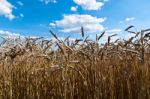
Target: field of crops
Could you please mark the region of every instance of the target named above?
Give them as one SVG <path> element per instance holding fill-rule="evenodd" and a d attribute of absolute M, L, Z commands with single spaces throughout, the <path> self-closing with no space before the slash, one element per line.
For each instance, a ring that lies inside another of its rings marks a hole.
<path fill-rule="evenodd" d="M 139 32 L 130 31 L 133 26 L 130 26 L 124 30 L 135 35 L 127 40 L 122 40 L 118 39 L 115 41 L 110 40 L 117 34 L 109 36 L 107 41 L 103 44 L 98 41 L 106 34 L 104 32 L 96 36 L 96 40 L 92 40 L 84 36 L 85 34 L 83 28 L 81 28 L 81 39 L 77 39 L 73 41 L 68 37 L 66 39 L 62 40 L 59 39 L 56 34 L 51 31 L 50 32 L 56 40 L 55 41 L 42 38 L 27 38 L 23 39 L 19 37 L 15 39 L 5 38 L 1 37 L 0 46 L 0 99 L 150 99 L 150 41 L 150 29 L 142 30 Z"/>

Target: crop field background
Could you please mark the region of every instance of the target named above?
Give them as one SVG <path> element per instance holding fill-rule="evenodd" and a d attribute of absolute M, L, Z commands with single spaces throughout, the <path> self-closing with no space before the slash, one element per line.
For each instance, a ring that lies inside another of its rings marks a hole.
<path fill-rule="evenodd" d="M 139 32 L 135 32 L 130 30 L 134 26 L 130 26 L 124 30 L 135 35 L 127 40 L 123 40 L 117 39 L 116 41 L 112 41 L 112 38 L 118 34 L 110 35 L 105 43 L 98 42 L 106 34 L 104 32 L 96 36 L 96 40 L 92 40 L 84 36 L 84 31 L 81 27 L 81 38 L 73 41 L 68 37 L 64 40 L 59 39 L 56 34 L 51 31 L 50 32 L 56 40 L 55 41 L 42 38 L 27 38 L 23 39 L 19 37 L 15 39 L 1 37 L 0 46 L 0 99 L 150 99 L 150 39 L 150 29 L 142 30 Z"/>

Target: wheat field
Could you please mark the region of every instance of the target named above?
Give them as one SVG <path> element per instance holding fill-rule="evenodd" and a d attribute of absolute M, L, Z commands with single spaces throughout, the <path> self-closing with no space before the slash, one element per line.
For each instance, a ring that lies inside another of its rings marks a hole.
<path fill-rule="evenodd" d="M 142 30 L 139 32 L 130 31 L 133 26 L 130 26 L 124 30 L 135 35 L 127 40 L 123 40 L 117 39 L 115 42 L 110 40 L 117 34 L 110 35 L 105 43 L 103 45 L 98 41 L 106 34 L 104 32 L 96 36 L 96 40 L 92 40 L 85 36 L 83 28 L 81 28 L 81 39 L 77 39 L 72 42 L 69 37 L 63 40 L 59 39 L 56 34 L 51 31 L 50 32 L 56 40 L 55 42 L 51 40 L 44 39 L 43 37 L 37 38 L 26 38 L 23 40 L 19 37 L 15 39 L 1 37 L 0 46 L 0 99 L 150 99 L 150 39 L 150 29 Z"/>

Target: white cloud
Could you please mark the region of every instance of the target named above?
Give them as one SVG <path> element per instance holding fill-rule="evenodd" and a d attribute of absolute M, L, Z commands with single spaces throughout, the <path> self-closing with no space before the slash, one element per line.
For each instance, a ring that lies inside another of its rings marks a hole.
<path fill-rule="evenodd" d="M 119 21 L 120 24 L 127 22 L 129 22 L 135 20 L 135 17 L 126 17 L 128 18 L 124 18 L 126 19 L 122 21 Z"/>
<path fill-rule="evenodd" d="M 106 33 L 105 38 L 104 36 L 105 40 L 109 37 L 107 36 L 110 36 L 114 34 L 119 34 L 111 38 L 113 39 L 110 41 L 114 41 L 118 39 L 123 40 L 121 39 L 128 40 L 130 38 L 135 36 L 135 34 L 130 33 L 124 34 L 124 30 L 118 29 L 110 29 L 112 30 L 107 30 Z"/>
<path fill-rule="evenodd" d="M 57 0 L 40 0 L 40 1 L 45 3 L 46 4 L 53 3 L 57 3 Z"/>
<path fill-rule="evenodd" d="M 108 2 L 110 0 L 104 0 L 104 2 Z"/>
<path fill-rule="evenodd" d="M 0 15 L 3 15 L 10 20 L 14 19 L 15 17 L 12 13 L 13 8 L 15 8 L 13 5 L 6 0 L 0 0 Z"/>
<path fill-rule="evenodd" d="M 106 30 L 104 35 L 101 39 L 100 41 L 105 42 L 107 42 L 109 36 L 111 36 L 115 34 L 118 34 L 115 36 L 111 37 L 111 42 L 113 42 L 120 38 L 122 38 L 121 34 L 122 32 L 122 30 L 120 29 L 108 29 L 110 30 Z"/>
<path fill-rule="evenodd" d="M 21 6 L 23 6 L 23 3 L 21 1 L 17 1 L 17 3 Z"/>
<path fill-rule="evenodd" d="M 57 42 L 58 40 L 56 38 L 52 37 L 50 38 L 46 38 L 52 40 L 52 42 Z M 59 40 L 63 41 L 67 38 L 64 37 L 58 37 Z M 75 41 L 77 39 L 75 38 L 70 37 L 69 40 L 70 41 Z"/>
<path fill-rule="evenodd" d="M 57 25 L 54 23 L 49 23 L 50 26 L 55 27 Z"/>
<path fill-rule="evenodd" d="M 123 21 L 119 21 L 120 24 L 124 22 Z"/>
<path fill-rule="evenodd" d="M 100 18 L 94 17 L 90 15 L 84 14 L 86 15 L 72 14 L 70 15 L 64 15 L 63 19 L 62 20 L 58 20 L 53 23 L 50 23 L 50 25 L 55 26 L 61 28 L 62 28 L 61 32 L 68 32 L 75 33 L 80 32 L 81 26 L 85 27 L 84 28 L 84 31 L 90 33 L 96 32 L 104 30 L 103 24 L 102 26 L 101 23 L 102 23 L 107 19 L 105 18 Z"/>
<path fill-rule="evenodd" d="M 131 21 L 135 20 L 135 17 L 129 17 L 124 20 L 126 21 Z"/>
<path fill-rule="evenodd" d="M 69 9 L 72 11 L 77 11 L 78 7 L 79 6 L 73 6 Z"/>
<path fill-rule="evenodd" d="M 20 13 L 20 17 L 24 17 L 24 14 Z"/>
<path fill-rule="evenodd" d="M 83 9 L 88 10 L 97 10 L 101 9 L 101 7 L 105 4 L 103 2 L 99 2 L 95 0 L 73 0 L 76 4 L 80 5 Z"/>
<path fill-rule="evenodd" d="M 107 30 L 106 33 L 116 33 L 121 32 L 121 29 L 110 29 L 112 30 Z"/>
<path fill-rule="evenodd" d="M 16 38 L 20 36 L 21 37 L 24 37 L 22 36 L 18 33 L 13 33 L 8 31 L 2 30 L 0 30 L 0 35 L 3 36 L 10 38 L 13 38 L 11 39 Z"/>

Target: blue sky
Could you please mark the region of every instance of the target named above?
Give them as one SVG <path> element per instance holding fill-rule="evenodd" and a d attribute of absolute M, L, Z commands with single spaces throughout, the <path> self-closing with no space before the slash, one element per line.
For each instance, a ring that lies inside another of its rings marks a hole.
<path fill-rule="evenodd" d="M 6 35 L 10 34 L 28 36 L 39 36 L 50 37 L 49 30 L 52 30 L 58 34 L 58 36 L 63 37 L 70 35 L 75 38 L 79 36 L 80 28 L 82 26 L 83 26 L 87 35 L 91 35 L 92 36 L 94 34 L 99 33 L 105 30 L 109 33 L 116 32 L 121 32 L 123 37 L 127 34 L 121 31 L 130 25 L 134 25 L 137 29 L 145 29 L 150 28 L 150 17 L 149 19 L 150 13 L 150 0 L 0 0 L 0 34 L 5 34 L 6 30 L 7 31 Z"/>

